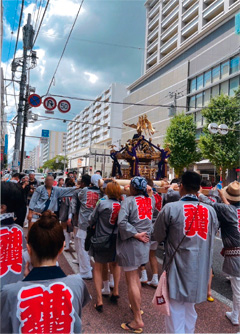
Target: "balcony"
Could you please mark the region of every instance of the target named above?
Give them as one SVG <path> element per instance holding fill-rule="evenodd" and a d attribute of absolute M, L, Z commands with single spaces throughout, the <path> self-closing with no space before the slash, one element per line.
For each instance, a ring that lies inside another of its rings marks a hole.
<path fill-rule="evenodd" d="M 162 9 L 162 14 L 165 16 L 177 5 L 179 1 L 177 0 L 172 0 L 168 2 L 167 3 Z"/>
<path fill-rule="evenodd" d="M 198 30 L 198 16 L 195 18 L 182 28 L 182 36 L 187 37 L 188 37 Z"/>
<path fill-rule="evenodd" d="M 149 18 L 153 18 L 158 12 L 159 14 L 159 2 L 157 2 L 154 7 L 150 10 L 148 14 Z"/>
<path fill-rule="evenodd" d="M 167 17 L 162 20 L 162 28 L 167 28 L 178 16 L 179 10 L 179 6 L 177 6 Z"/>
<path fill-rule="evenodd" d="M 163 32 L 161 36 L 161 40 L 163 41 L 172 37 L 177 32 L 178 26 L 178 20 L 176 20 L 170 27 Z"/>
<path fill-rule="evenodd" d="M 148 29 L 151 30 L 155 29 L 159 24 L 159 13 L 158 15 L 154 17 L 154 19 L 150 21 L 148 25 Z"/>
<path fill-rule="evenodd" d="M 191 6 L 197 1 L 195 0 L 184 0 L 182 5 L 183 7 L 183 8 L 187 9 Z"/>
<path fill-rule="evenodd" d="M 157 57 L 158 51 L 155 52 L 147 58 L 147 65 L 152 65 L 157 62 Z"/>
<path fill-rule="evenodd" d="M 154 40 L 155 40 L 158 35 L 159 27 L 156 27 L 148 36 L 148 42 L 150 42 Z"/>
<path fill-rule="evenodd" d="M 194 4 L 188 9 L 187 10 L 187 11 L 183 13 L 182 17 L 182 21 L 186 23 L 190 22 L 193 18 L 195 18 L 198 13 L 199 4 L 198 2 Z"/>
<path fill-rule="evenodd" d="M 178 34 L 177 36 L 177 34 L 174 36 L 168 41 L 164 44 L 162 45 L 161 49 L 161 53 L 165 54 L 169 52 L 174 49 L 177 45 Z"/>
<path fill-rule="evenodd" d="M 158 39 L 157 39 L 151 43 L 148 47 L 147 49 L 148 53 L 152 53 L 156 51 L 158 46 Z"/>
<path fill-rule="evenodd" d="M 224 0 L 215 0 L 214 2 L 209 5 L 208 6 L 208 7 L 203 10 L 203 18 L 208 21 L 212 20 L 214 18 L 219 14 L 224 11 Z"/>

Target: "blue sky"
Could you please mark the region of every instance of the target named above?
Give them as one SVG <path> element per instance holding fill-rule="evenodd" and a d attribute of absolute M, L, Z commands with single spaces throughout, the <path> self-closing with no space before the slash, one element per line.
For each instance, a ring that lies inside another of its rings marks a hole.
<path fill-rule="evenodd" d="M 145 13 L 144 0 L 111 0 L 107 1 L 101 0 L 85 0 L 84 4 L 55 79 L 55 84 L 51 89 L 51 93 L 90 98 L 95 98 L 113 82 L 120 82 L 128 85 L 141 76 L 143 70 L 145 29 Z M 36 88 L 36 93 L 44 95 L 47 89 L 78 8 L 80 0 L 50 0 L 50 4 L 37 40 L 35 49 L 39 58 L 37 67 L 31 71 L 30 85 Z M 14 50 L 19 17 L 21 0 L 4 0 L 3 4 L 4 10 L 4 32 L 2 56 L 2 63 L 5 77 L 9 78 L 11 75 L 10 66 Z M 66 131 L 66 125 L 62 122 L 37 122 L 28 126 L 28 135 L 40 135 L 42 127 L 59 131 Z M 37 13 L 35 4 L 39 5 L 40 0 L 25 0 L 23 23 L 26 24 L 27 14 L 31 13 L 35 24 Z M 67 114 L 67 118 L 71 119 L 85 107 L 87 103 L 72 101 L 72 110 Z M 14 98 L 9 96 L 6 111 L 10 120 L 16 113 Z M 39 143 L 36 139 L 27 138 L 26 145 L 27 153 Z M 22 30 L 19 37 L 17 56 L 21 58 L 22 36 Z M 40 107 L 33 110 L 40 114 L 44 115 L 44 109 Z M 43 0 L 43 6 L 40 12 L 41 17 L 47 0 Z M 13 93 L 12 84 L 8 88 L 8 95 Z M 60 113 L 55 111 L 55 117 L 62 117 Z M 10 140 L 10 149 L 13 144 L 13 136 Z M 11 44 L 11 31 L 14 32 Z M 138 47 L 142 49 L 135 49 L 130 47 Z"/>

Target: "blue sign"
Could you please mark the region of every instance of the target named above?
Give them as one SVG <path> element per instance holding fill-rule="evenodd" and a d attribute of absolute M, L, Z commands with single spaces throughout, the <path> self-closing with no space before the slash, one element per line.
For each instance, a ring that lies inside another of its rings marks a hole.
<path fill-rule="evenodd" d="M 49 138 L 49 130 L 42 130 L 42 137 Z"/>
<path fill-rule="evenodd" d="M 8 134 L 5 134 L 5 140 L 4 153 L 5 154 L 7 155 L 8 151 Z"/>
<path fill-rule="evenodd" d="M 235 33 L 238 35 L 240 35 L 240 11 L 239 13 L 235 15 Z"/>
<path fill-rule="evenodd" d="M 42 102 L 41 97 L 37 94 L 32 94 L 28 97 L 28 101 L 29 105 L 31 105 L 33 107 L 38 107 L 40 106 Z"/>

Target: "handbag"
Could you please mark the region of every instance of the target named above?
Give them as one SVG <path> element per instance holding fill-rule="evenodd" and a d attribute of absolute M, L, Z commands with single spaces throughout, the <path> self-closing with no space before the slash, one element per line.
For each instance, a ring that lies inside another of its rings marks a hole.
<path fill-rule="evenodd" d="M 87 233 L 85 241 L 85 246 L 84 244 L 85 251 L 89 251 L 91 244 L 91 239 L 93 235 L 94 237 L 95 231 L 95 229 L 93 227 L 89 226 L 87 228 Z"/>
<path fill-rule="evenodd" d="M 114 235 L 115 228 L 117 224 L 117 222 L 116 222 L 113 227 L 112 232 L 110 235 L 105 236 L 95 237 L 94 234 L 91 238 L 91 245 L 94 251 L 105 251 L 110 249 L 112 245 L 115 240 Z"/>
<path fill-rule="evenodd" d="M 198 205 L 196 211 L 188 230 L 187 231 L 184 235 L 177 247 L 174 251 L 169 261 L 165 267 L 165 269 L 161 275 L 160 278 L 159 282 L 152 301 L 153 304 L 157 309 L 159 313 L 168 316 L 170 316 L 170 308 L 169 293 L 168 286 L 167 273 L 174 258 L 179 248 L 186 237 L 188 232 L 190 231 L 193 223 L 198 212 L 199 204 Z"/>

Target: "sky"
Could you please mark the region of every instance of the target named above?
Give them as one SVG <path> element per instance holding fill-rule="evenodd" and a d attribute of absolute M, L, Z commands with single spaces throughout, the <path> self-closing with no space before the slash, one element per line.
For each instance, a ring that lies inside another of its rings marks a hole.
<path fill-rule="evenodd" d="M 145 37 L 145 13 L 144 0 L 85 0 L 57 73 L 49 94 L 54 94 L 94 99 L 114 82 L 118 82 L 128 85 L 135 81 L 143 72 Z M 81 0 L 50 0 L 49 5 L 34 48 L 37 52 L 37 66 L 30 71 L 30 85 L 36 88 L 36 93 L 41 96 L 46 94 L 47 90 L 61 54 L 68 35 L 80 4 Z M 15 45 L 21 4 L 21 0 L 3 0 L 3 32 L 2 65 L 5 78 L 11 78 L 11 66 Z M 58 131 L 66 131 L 68 124 L 61 121 L 38 121 L 28 125 L 27 135 L 41 136 L 41 130 L 46 129 Z M 36 24 L 39 5 L 42 4 L 39 11 L 39 19 L 42 16 L 47 0 L 25 0 L 22 25 L 26 24 L 28 12 L 32 14 L 32 24 L 38 28 L 40 19 Z M 56 109 L 53 117 L 72 119 L 90 103 L 70 100 L 71 108 L 69 113 L 63 115 Z M 5 109 L 9 121 L 16 115 L 16 108 L 14 96 L 7 96 L 7 105 Z M 25 150 L 29 153 L 39 143 L 39 139 L 26 138 Z M 13 128 L 8 124 L 9 140 L 9 155 L 10 161 L 14 143 Z M 22 57 L 22 30 L 21 28 L 16 57 Z M 45 115 L 44 107 L 32 108 L 33 113 Z M 14 94 L 13 86 L 11 83 L 7 89 L 8 94 Z M 18 95 L 18 86 L 16 82 L 15 87 Z M 20 73 L 16 73 L 16 77 L 20 78 Z"/>

